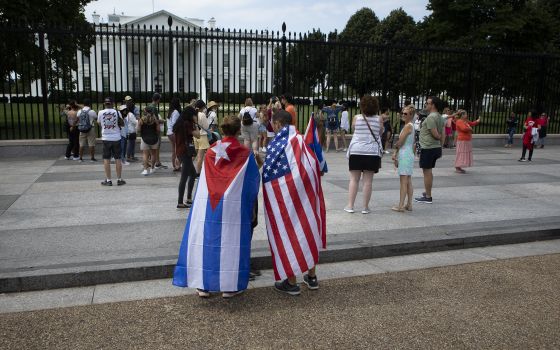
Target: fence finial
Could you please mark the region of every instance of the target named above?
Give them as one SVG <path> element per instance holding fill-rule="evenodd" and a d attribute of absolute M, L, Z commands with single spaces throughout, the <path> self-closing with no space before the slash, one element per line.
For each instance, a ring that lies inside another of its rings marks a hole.
<path fill-rule="evenodd" d="M 286 23 L 284 22 L 283 21 L 282 28 L 283 33 L 285 33 L 286 29 Z"/>

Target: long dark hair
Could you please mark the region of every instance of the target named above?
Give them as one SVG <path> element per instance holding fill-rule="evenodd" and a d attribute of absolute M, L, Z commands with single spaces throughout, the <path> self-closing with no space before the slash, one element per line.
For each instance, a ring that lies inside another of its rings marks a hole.
<path fill-rule="evenodd" d="M 191 106 L 188 106 L 181 112 L 180 116 L 177 120 L 173 127 L 173 133 L 176 134 L 180 133 L 184 133 L 186 128 L 188 128 L 192 129 L 194 124 L 194 117 L 197 113 L 195 109 Z"/>
<path fill-rule="evenodd" d="M 181 105 L 180 101 L 178 97 L 175 97 L 171 100 L 168 112 L 168 117 L 170 118 L 174 110 L 177 110 L 180 114 L 181 112 Z"/>

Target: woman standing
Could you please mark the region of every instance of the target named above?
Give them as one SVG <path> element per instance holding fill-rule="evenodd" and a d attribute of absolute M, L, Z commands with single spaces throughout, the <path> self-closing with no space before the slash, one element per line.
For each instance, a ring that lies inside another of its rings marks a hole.
<path fill-rule="evenodd" d="M 193 141 L 193 137 L 199 137 L 199 132 L 195 130 L 196 116 L 196 111 L 192 106 L 187 106 L 173 126 L 174 140 L 176 151 L 176 155 L 180 161 L 181 176 L 178 188 L 178 200 L 177 209 L 190 208 L 192 204 L 192 194 L 196 173 L 193 162 L 193 158 L 195 155 L 195 151 Z M 188 180 L 187 201 L 183 202 L 187 178 Z"/>
<path fill-rule="evenodd" d="M 267 109 L 266 105 L 263 104 L 259 106 L 258 115 L 259 123 L 258 130 L 259 134 L 258 149 L 261 152 L 266 152 L 266 147 L 268 142 L 267 129 L 267 125 L 269 121 L 268 116 Z"/>
<path fill-rule="evenodd" d="M 80 109 L 75 100 L 70 100 L 65 112 L 67 120 L 68 128 L 68 140 L 69 142 L 66 149 L 65 160 L 79 160 L 79 140 L 78 119 L 78 114 L 77 114 Z"/>
<path fill-rule="evenodd" d="M 456 145 L 456 153 L 455 168 L 457 173 L 463 174 L 467 172 L 463 168 L 472 166 L 473 159 L 472 150 L 472 127 L 478 125 L 480 121 L 480 118 L 473 122 L 469 122 L 467 112 L 464 110 L 459 110 L 456 114 L 460 118 L 455 122 L 457 131 L 458 133 Z"/>
<path fill-rule="evenodd" d="M 412 209 L 413 190 L 411 178 L 413 172 L 415 153 L 415 148 L 414 127 L 412 120 L 415 114 L 415 109 L 412 105 L 404 107 L 402 114 L 402 120 L 404 121 L 404 125 L 399 135 L 399 138 L 396 145 L 396 150 L 392 157 L 393 161 L 395 161 L 400 179 L 400 196 L 399 205 L 390 209 L 403 213 L 405 209 L 411 211 Z M 405 207 L 405 199 L 407 199 L 407 203 Z"/>
<path fill-rule="evenodd" d="M 210 101 L 207 106 L 207 118 L 209 126 L 209 129 L 214 132 L 218 132 L 218 121 L 217 112 L 219 107 L 218 103 L 214 101 Z"/>
<path fill-rule="evenodd" d="M 145 176 L 152 174 L 155 170 L 155 162 L 158 146 L 160 127 L 157 117 L 146 109 L 138 122 L 137 131 L 141 133 L 141 145 L 140 147 L 143 153 L 143 167 L 144 169 L 141 174 Z M 151 156 L 151 162 L 150 164 L 147 157 Z"/>
<path fill-rule="evenodd" d="M 126 159 L 126 151 L 128 139 L 129 129 L 129 125 L 127 116 L 129 112 L 125 103 L 119 107 L 119 111 L 123 120 L 123 127 L 120 128 L 121 137 L 120 144 L 121 157 L 122 165 L 129 165 Z"/>
<path fill-rule="evenodd" d="M 128 113 L 125 119 L 125 122 L 128 122 L 128 143 L 127 147 L 126 156 L 128 162 L 135 161 L 137 160 L 135 156 L 135 150 L 136 138 L 137 136 L 136 131 L 138 123 L 135 113 L 130 109 L 130 105 L 128 103 L 126 104 Z"/>
<path fill-rule="evenodd" d="M 523 146 L 521 159 L 517 160 L 521 162 L 531 161 L 533 153 L 535 135 L 538 135 L 538 129 L 540 128 L 537 123 L 537 119 L 536 117 L 537 113 L 534 109 L 533 111 L 529 112 L 526 120 L 523 127 L 524 131 L 522 139 Z M 528 159 L 525 159 L 525 156 L 528 149 L 529 151 Z"/>
<path fill-rule="evenodd" d="M 379 108 L 379 100 L 375 97 L 366 95 L 361 98 L 360 107 L 362 113 L 353 117 L 352 128 L 354 131 L 352 139 L 348 148 L 347 155 L 349 159 L 349 169 L 350 175 L 348 205 L 343 209 L 349 213 L 354 213 L 354 205 L 359 185 L 360 178 L 363 178 L 363 207 L 362 214 L 370 214 L 369 203 L 371 197 L 373 176 L 378 172 L 381 165 L 381 155 L 383 151 L 381 144 L 381 136 L 383 132 L 383 122 L 381 118 L 378 114 Z"/>
<path fill-rule="evenodd" d="M 179 98 L 175 97 L 171 100 L 168 112 L 167 125 L 167 136 L 170 142 L 172 154 L 171 155 L 171 163 L 174 171 L 180 171 L 180 163 L 177 158 L 176 154 L 175 143 L 175 137 L 173 127 L 180 115 L 181 111 L 181 104 Z"/>
<path fill-rule="evenodd" d="M 342 108 L 340 127 L 340 134 L 342 139 L 343 147 L 343 151 L 347 151 L 346 140 L 346 133 L 349 133 L 350 127 L 349 119 L 349 115 L 346 104 L 343 104 Z"/>

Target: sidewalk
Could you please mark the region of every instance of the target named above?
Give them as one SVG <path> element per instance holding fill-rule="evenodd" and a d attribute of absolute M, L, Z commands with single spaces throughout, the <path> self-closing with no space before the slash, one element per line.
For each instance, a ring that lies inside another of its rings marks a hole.
<path fill-rule="evenodd" d="M 104 178 L 102 163 L 65 161 L 63 157 L 0 159 L 0 292 L 68 287 L 169 277 L 175 262 L 188 211 L 175 209 L 179 174 L 163 169 L 151 177 L 143 177 L 139 162 L 124 167 L 125 186 L 102 187 L 99 183 Z M 475 166 L 465 175 L 457 175 L 453 170 L 454 151 L 446 149 L 434 172 L 434 205 L 415 204 L 413 212 L 396 214 L 389 209 L 398 201 L 399 182 L 389 158 L 384 159 L 384 167 L 374 179 L 371 215 L 349 214 L 342 210 L 347 200 L 347 161 L 343 153 L 326 153 L 330 171 L 323 179 L 327 212 L 328 250 L 321 256 L 322 263 L 488 245 L 520 242 L 560 237 L 560 146 L 536 150 L 532 163 L 519 163 L 520 149 L 488 148 L 474 148 Z M 253 255 L 260 268 L 271 267 L 264 225 L 264 218 L 261 211 L 253 242 Z M 423 182 L 420 169 L 415 169 L 413 180 L 417 196 L 422 192 Z M 361 193 L 358 193 L 357 208 L 361 207 Z M 169 159 L 169 154 L 162 153 L 162 159 Z"/>

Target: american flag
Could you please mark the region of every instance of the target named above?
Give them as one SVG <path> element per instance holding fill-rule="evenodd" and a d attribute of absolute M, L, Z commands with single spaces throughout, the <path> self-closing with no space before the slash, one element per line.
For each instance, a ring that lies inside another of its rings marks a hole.
<path fill-rule="evenodd" d="M 276 280 L 282 279 L 303 274 L 317 264 L 319 257 L 319 251 L 326 248 L 326 215 L 320 177 L 319 162 L 314 154 L 305 143 L 302 135 L 297 132 L 294 126 L 286 126 L 277 134 L 268 147 L 262 175 L 266 225 L 269 242 L 273 259 L 273 266 Z"/>

